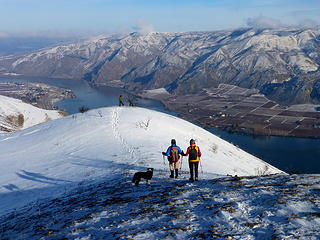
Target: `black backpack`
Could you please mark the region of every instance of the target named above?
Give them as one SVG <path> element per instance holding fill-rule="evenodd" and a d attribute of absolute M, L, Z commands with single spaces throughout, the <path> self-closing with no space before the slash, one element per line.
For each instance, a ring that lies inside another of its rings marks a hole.
<path fill-rule="evenodd" d="M 196 149 L 195 146 L 191 146 L 189 153 L 189 160 L 197 160 L 198 154 Z"/>

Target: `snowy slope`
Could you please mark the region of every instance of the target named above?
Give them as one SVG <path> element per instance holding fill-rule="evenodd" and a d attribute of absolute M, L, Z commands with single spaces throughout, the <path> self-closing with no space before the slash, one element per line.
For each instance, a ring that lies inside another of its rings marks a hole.
<path fill-rule="evenodd" d="M 204 174 L 200 178 L 209 178 L 229 175 L 255 175 L 265 173 L 280 173 L 281 171 L 275 168 L 204 130 L 188 122 L 172 116 L 154 111 L 140 108 L 119 107 L 111 107 L 91 111 L 62 118 L 29 128 L 25 130 L 0 136 L 0 213 L 25 204 L 40 197 L 54 196 L 84 181 L 103 179 L 113 179 L 114 174 L 120 174 L 124 177 L 132 175 L 134 171 L 154 167 L 156 177 L 161 172 L 165 172 L 164 179 L 168 177 L 167 163 L 162 157 L 161 152 L 167 149 L 171 138 L 175 138 L 182 149 L 186 150 L 190 139 L 194 137 L 203 154 L 201 161 Z M 183 170 L 187 171 L 187 163 L 184 159 Z M 185 173 L 185 178 L 189 177 Z"/>
<path fill-rule="evenodd" d="M 254 157 L 193 124 L 172 116 L 147 109 L 123 107 L 108 107 L 70 116 L 41 124 L 21 131 L 0 136 L 0 238 L 11 239 L 181 239 L 320 239 L 320 205 L 319 196 L 320 176 L 296 175 L 290 176 Z M 188 167 L 184 158 L 179 179 L 169 179 L 167 162 L 163 161 L 161 153 L 168 147 L 171 138 L 175 138 L 179 146 L 185 150 L 190 138 L 195 138 L 203 154 L 199 182 L 188 182 Z M 146 169 L 148 167 L 155 167 L 154 175 L 150 185 L 146 185 L 144 181 L 137 187 L 130 184 L 134 171 Z M 280 173 L 262 177 L 253 177 L 263 173 Z M 242 177 L 230 177 L 225 174 L 237 175 Z"/>
<path fill-rule="evenodd" d="M 130 178 L 116 173 L 114 180 L 102 180 L 89 184 L 82 184 L 71 191 L 66 191 L 62 196 L 57 198 L 53 197 L 33 202 L 4 216 L 0 216 L 0 233 L 4 239 L 26 239 L 30 240 L 45 239 L 180 239 L 244 239 L 301 239 L 316 240 L 320 238 L 320 208 L 319 192 L 320 175 L 276 175 L 260 177 L 253 177 L 205 179 L 192 183 L 186 180 L 165 180 L 158 174 L 153 178 L 150 186 L 142 184 L 138 187 L 130 186 Z"/>
<path fill-rule="evenodd" d="M 0 134 L 3 127 L 4 128 L 10 131 L 13 131 L 27 128 L 32 126 L 43 122 L 61 117 L 58 111 L 52 110 L 46 110 L 35 107 L 29 104 L 25 103 L 20 100 L 0 95 Z M 13 119 L 17 118 L 21 113 L 23 116 L 23 123 L 20 127 L 19 124 L 15 124 L 7 118 Z"/>

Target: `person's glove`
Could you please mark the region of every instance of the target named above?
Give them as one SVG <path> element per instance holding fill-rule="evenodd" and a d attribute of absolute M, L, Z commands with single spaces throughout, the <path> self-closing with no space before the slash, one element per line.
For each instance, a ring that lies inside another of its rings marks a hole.
<path fill-rule="evenodd" d="M 183 156 L 187 156 L 186 155 L 182 149 L 181 155 Z"/>
<path fill-rule="evenodd" d="M 165 152 L 161 152 L 163 153 L 161 154 L 165 156 L 167 154 Z"/>

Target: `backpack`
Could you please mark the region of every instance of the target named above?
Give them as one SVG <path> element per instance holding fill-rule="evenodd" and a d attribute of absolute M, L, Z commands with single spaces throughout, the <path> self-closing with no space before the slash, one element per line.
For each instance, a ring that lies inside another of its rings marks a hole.
<path fill-rule="evenodd" d="M 197 160 L 198 154 L 198 153 L 195 146 L 191 146 L 189 153 L 189 160 Z"/>
<path fill-rule="evenodd" d="M 179 159 L 179 152 L 177 147 L 176 146 L 172 146 L 171 149 L 169 157 L 169 160 L 173 162 L 177 162 Z"/>

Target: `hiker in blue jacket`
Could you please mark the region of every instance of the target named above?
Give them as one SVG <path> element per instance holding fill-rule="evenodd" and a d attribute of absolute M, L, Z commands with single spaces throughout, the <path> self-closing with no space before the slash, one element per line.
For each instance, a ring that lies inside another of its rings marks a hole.
<path fill-rule="evenodd" d="M 174 171 L 175 173 L 175 178 L 179 177 L 178 176 L 179 163 L 180 155 L 184 154 L 180 147 L 176 145 L 176 141 L 177 140 L 173 139 L 171 141 L 171 146 L 169 146 L 166 152 L 162 152 L 163 156 L 167 156 L 170 165 L 170 169 L 171 173 L 170 178 L 174 178 Z"/>

